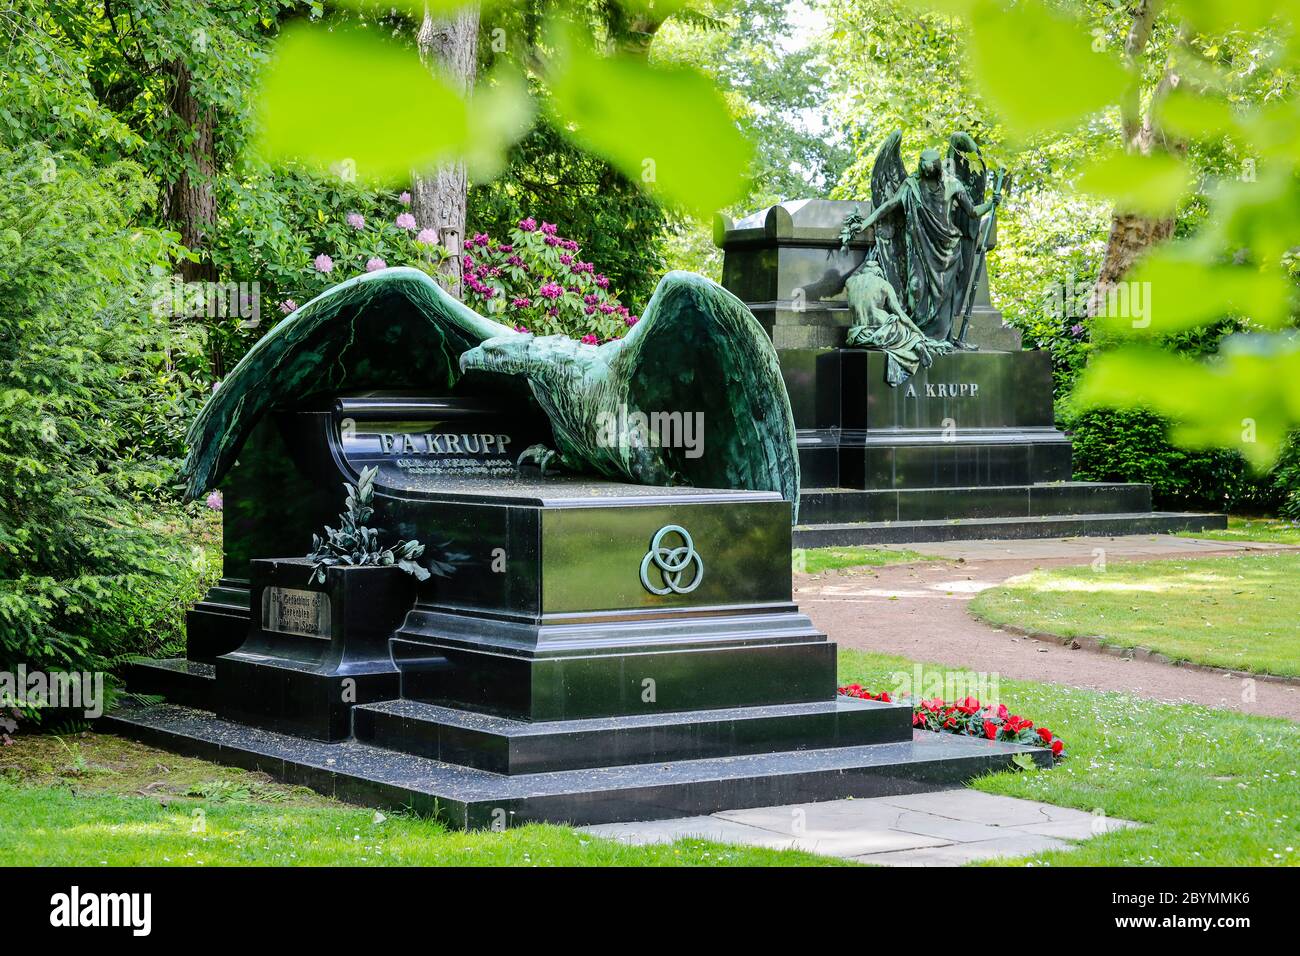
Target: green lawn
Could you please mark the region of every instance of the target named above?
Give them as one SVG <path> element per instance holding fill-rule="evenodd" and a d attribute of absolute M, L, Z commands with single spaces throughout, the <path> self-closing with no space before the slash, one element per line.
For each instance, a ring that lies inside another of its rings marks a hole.
<path fill-rule="evenodd" d="M 426 819 L 354 808 L 254 774 L 177 756 L 116 738 L 86 733 L 69 738 L 27 737 L 0 751 L 0 865 L 220 865 L 237 864 L 408 865 L 802 865 L 837 863 L 803 853 L 732 847 L 696 840 L 638 849 L 586 836 L 563 827 L 533 825 L 502 833 L 456 833 Z M 1000 681 L 1000 701 L 1065 739 L 1070 757 L 1052 770 L 992 774 L 974 782 L 979 790 L 1068 806 L 1144 823 L 1142 828 L 1095 836 L 1073 852 L 1049 852 L 1027 859 L 1055 865 L 1300 865 L 1300 726 L 1287 721 L 1021 681 Z M 913 664 L 905 659 L 841 649 L 840 678 L 872 688 L 892 689 Z"/>
<path fill-rule="evenodd" d="M 1300 545 L 1300 522 L 1274 518 L 1251 518 L 1229 517 L 1228 528 L 1219 530 L 1210 530 L 1195 532 L 1180 532 L 1178 536 L 1227 541 L 1248 541 L 1284 544 Z"/>
<path fill-rule="evenodd" d="M 1259 673 L 1300 677 L 1300 553 L 1273 555 L 1245 554 L 1239 556 L 1131 563 L 1109 562 L 1105 571 L 1095 571 L 1089 566 L 1036 571 L 981 593 L 970 605 L 973 614 L 995 625 L 1009 625 L 1066 637 L 1096 637 L 1113 646 L 1150 648 L 1179 660 Z"/>
<path fill-rule="evenodd" d="M 841 865 L 840 861 L 804 853 L 719 845 L 702 840 L 683 840 L 668 846 L 632 847 L 582 834 L 565 827 L 531 825 L 501 833 L 449 831 L 436 822 L 398 813 L 380 814 L 330 800 L 303 789 L 276 784 L 263 776 L 174 755 L 110 736 L 83 733 L 67 738 L 28 736 L 0 750 L 0 865 L 331 865 L 766 866 Z"/>
<path fill-rule="evenodd" d="M 1120 694 L 1104 694 L 1031 682 L 1000 680 L 1000 700 L 1017 713 L 1051 729 L 1066 741 L 1069 758 L 1050 770 L 989 775 L 974 784 L 986 792 L 1042 801 L 1141 822 L 1147 826 L 1095 836 L 1073 851 L 1038 854 L 1033 861 L 1055 865 L 1172 865 L 1177 866 L 1300 865 L 1300 725 L 1281 719 L 1255 717 L 1190 705 L 1169 705 Z M 896 672 L 910 673 L 910 660 L 840 649 L 840 680 L 886 690 L 897 685 Z"/>
<path fill-rule="evenodd" d="M 858 547 L 830 547 L 810 549 L 795 549 L 792 553 L 792 566 L 796 572 L 814 574 L 830 570 L 932 560 L 937 559 L 911 550 Z"/>

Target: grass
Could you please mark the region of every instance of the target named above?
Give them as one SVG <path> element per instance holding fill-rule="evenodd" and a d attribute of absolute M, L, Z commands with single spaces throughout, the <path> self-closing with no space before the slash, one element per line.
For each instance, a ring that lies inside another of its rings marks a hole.
<path fill-rule="evenodd" d="M 181 757 L 111 736 L 88 733 L 70 737 L 22 736 L 12 746 L 0 748 L 0 865 L 118 866 L 123 865 L 340 865 L 756 866 L 840 865 L 840 861 L 799 852 L 728 846 L 692 838 L 661 846 L 631 847 L 558 826 L 531 825 L 500 833 L 451 831 L 434 821 L 400 813 L 379 814 L 276 783 L 262 775 Z"/>
<path fill-rule="evenodd" d="M 1066 741 L 1069 757 L 1052 770 L 993 774 L 977 780 L 973 786 L 985 792 L 1042 801 L 1144 823 L 1142 828 L 1116 831 L 1091 838 L 1072 851 L 1053 851 L 1033 856 L 1034 862 L 1055 865 L 1133 866 L 1146 865 L 1187 866 L 1300 865 L 1300 772 L 1296 756 L 1300 743 L 1300 725 L 1281 719 L 1257 717 L 1192 705 L 1172 705 L 1116 693 L 1106 694 L 1033 682 L 1001 680 L 998 689 L 1001 700 L 1013 711 L 1051 729 Z M 898 672 L 910 674 L 912 663 L 905 659 L 840 649 L 840 680 L 880 690 L 898 687 Z M 991 865 L 1025 862 L 1022 860 L 989 861 Z"/>
<path fill-rule="evenodd" d="M 1008 580 L 1002 586 L 984 591 L 970 605 L 973 614 L 995 625 L 1008 625 L 1067 637 L 1094 637 L 1109 645 L 1150 648 L 1174 659 L 1258 673 L 1300 677 L 1300 554 L 1246 554 L 1230 557 L 1107 564 L 1105 572 L 1079 566 L 1040 571 Z"/>
<path fill-rule="evenodd" d="M 1224 541 L 1246 541 L 1282 544 L 1300 545 L 1300 522 L 1274 518 L 1252 518 L 1230 517 L 1226 529 L 1210 530 L 1191 532 L 1178 532 L 1179 536 Z"/>
<path fill-rule="evenodd" d="M 937 560 L 933 557 L 905 549 L 855 547 L 831 547 L 810 549 L 795 549 L 792 553 L 793 570 L 800 573 L 815 574 L 838 569 Z"/>
<path fill-rule="evenodd" d="M 797 852 L 723 846 L 698 839 L 670 845 L 636 848 L 590 837 L 564 827 L 531 825 L 502 833 L 454 833 L 427 819 L 356 808 L 254 774 L 173 755 L 111 736 L 84 734 L 67 738 L 25 737 L 0 751 L 0 864 L 83 865 L 806 865 L 838 862 Z M 1300 781 L 1295 754 L 1300 748 L 1300 726 L 1289 721 L 1023 681 L 1001 680 L 997 696 L 1013 710 L 1050 728 L 1067 742 L 1069 758 L 1054 769 L 986 775 L 973 783 L 981 791 L 1036 800 L 1141 822 L 1142 828 L 1097 835 L 1070 852 L 1054 851 L 986 865 L 1300 865 Z M 840 678 L 877 689 L 896 689 L 900 672 L 911 675 L 912 663 L 902 658 L 841 649 Z"/>

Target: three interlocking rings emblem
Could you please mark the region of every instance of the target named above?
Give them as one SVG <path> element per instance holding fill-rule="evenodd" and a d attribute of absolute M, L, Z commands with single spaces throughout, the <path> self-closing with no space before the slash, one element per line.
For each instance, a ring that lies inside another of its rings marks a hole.
<path fill-rule="evenodd" d="M 668 525 L 659 529 L 653 537 L 650 546 L 640 565 L 640 581 L 647 591 L 657 595 L 686 594 L 695 590 L 701 582 L 704 574 L 704 562 L 694 547 L 691 535 L 679 525 Z M 650 579 L 650 570 L 652 563 L 658 570 L 664 586 L 660 588 L 653 585 Z M 675 534 L 680 537 L 682 544 L 677 547 L 664 546 L 664 538 L 670 534 Z M 682 584 L 683 578 L 689 574 L 688 583 Z"/>

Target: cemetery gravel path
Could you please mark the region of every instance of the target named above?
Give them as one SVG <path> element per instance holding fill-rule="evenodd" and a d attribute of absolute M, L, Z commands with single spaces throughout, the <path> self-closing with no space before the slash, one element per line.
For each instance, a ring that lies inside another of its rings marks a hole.
<path fill-rule="evenodd" d="M 897 655 L 1005 677 L 1074 686 L 1096 691 L 1117 691 L 1169 702 L 1187 702 L 1300 721 L 1300 685 L 1255 680 L 1253 701 L 1243 699 L 1243 680 L 1237 677 L 1143 659 L 1128 659 L 1023 636 L 983 623 L 969 614 L 967 604 L 979 591 L 1035 569 L 1091 563 L 1097 547 L 1105 547 L 1108 561 L 1171 559 L 1239 554 L 1245 551 L 1271 553 L 1298 549 L 1292 547 L 1157 536 L 1137 536 L 1122 538 L 1088 538 L 1047 541 L 998 541 L 911 545 L 943 560 L 795 575 L 795 599 L 816 625 L 840 646 Z"/>

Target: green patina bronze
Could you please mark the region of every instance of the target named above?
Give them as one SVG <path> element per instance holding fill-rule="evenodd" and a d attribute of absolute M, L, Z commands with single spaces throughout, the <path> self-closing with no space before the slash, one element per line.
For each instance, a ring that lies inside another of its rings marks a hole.
<path fill-rule="evenodd" d="M 789 501 L 798 502 L 799 475 L 793 418 L 775 351 L 763 329 L 742 302 L 713 282 L 692 273 L 671 272 L 661 281 L 638 323 L 624 338 L 598 346 L 582 344 L 562 336 L 537 337 L 513 333 L 490 339 L 461 357 L 461 368 L 525 377 L 551 422 L 559 457 L 566 468 L 647 484 L 779 491 Z M 671 438 L 674 428 L 679 438 L 699 441 L 699 448 Z"/>
<path fill-rule="evenodd" d="M 842 236 L 845 245 L 860 232 L 875 228 L 875 247 L 863 268 L 873 261 L 896 294 L 899 307 L 887 333 L 860 333 L 855 344 L 888 351 L 904 378 L 928 363 L 929 354 L 939 351 L 933 343 L 948 343 L 947 348 L 965 348 L 957 321 L 967 309 L 988 239 L 988 229 L 980 229 L 985 216 L 995 209 L 999 200 L 997 188 L 987 202 L 988 176 L 977 144 L 964 132 L 951 136 L 946 163 L 934 148 L 922 151 L 917 170 L 909 176 L 901 159 L 901 133 L 895 132 L 881 145 L 872 173 L 872 212 L 865 218 L 856 213 L 846 218 Z M 874 316 L 883 296 L 874 280 L 854 282 L 856 275 L 845 285 L 856 323 L 875 327 Z M 905 336 L 896 315 L 902 315 L 925 339 L 919 342 L 910 330 Z"/>
<path fill-rule="evenodd" d="M 418 269 L 394 268 L 352 279 L 327 291 L 281 322 L 248 352 L 208 401 L 188 432 L 190 451 L 180 471 L 190 498 L 198 498 L 220 483 L 253 426 L 265 412 L 315 396 L 370 389 L 419 389 L 431 394 L 449 394 L 465 372 L 496 373 L 523 379 L 550 420 L 559 458 L 567 469 L 645 485 L 671 485 L 777 491 L 793 503 L 798 501 L 799 473 L 792 413 L 771 342 L 747 308 L 731 294 L 703 277 L 675 271 L 663 279 L 637 325 L 622 339 L 599 346 L 582 344 L 561 336 L 536 337 L 486 319 L 459 302 Z"/>
<path fill-rule="evenodd" d="M 906 313 L 879 263 L 869 258 L 846 282 L 846 293 L 854 321 L 846 336 L 846 345 L 884 351 L 887 355 L 887 380 L 892 386 L 903 383 L 920 368 L 931 367 L 935 355 L 952 351 L 953 343 L 928 338 Z"/>

